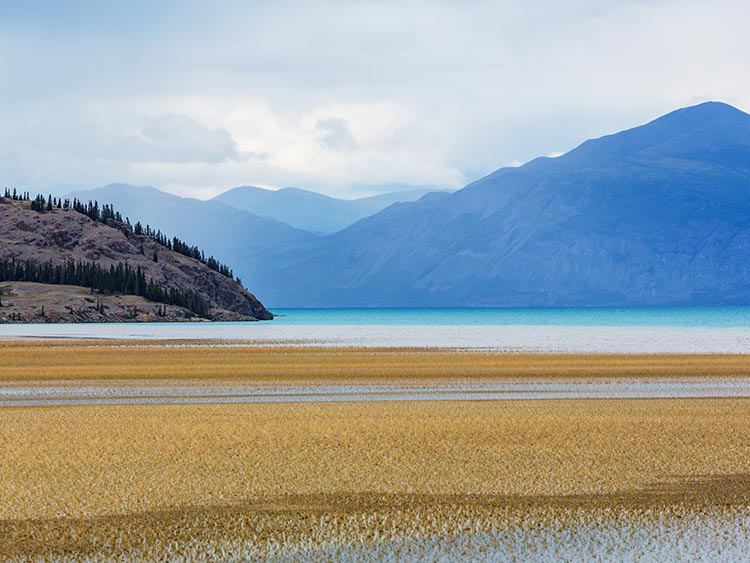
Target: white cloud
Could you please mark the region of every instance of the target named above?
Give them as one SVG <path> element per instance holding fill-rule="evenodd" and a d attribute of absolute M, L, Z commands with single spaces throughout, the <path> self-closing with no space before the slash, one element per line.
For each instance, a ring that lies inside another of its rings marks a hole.
<path fill-rule="evenodd" d="M 36 3 L 16 3 L 0 21 L 0 182 L 43 190 L 56 185 L 94 185 L 120 181 L 158 185 L 189 195 L 209 194 L 238 184 L 303 185 L 342 195 L 354 184 L 406 183 L 456 186 L 503 164 L 568 150 L 583 140 L 640 123 L 678 107 L 713 98 L 750 108 L 750 73 L 746 73 L 750 4 L 741 0 L 572 1 L 472 0 L 342 1 L 209 4 L 168 0 L 162 3 L 135 3 L 113 15 L 114 7 L 66 6 L 66 10 L 36 7 Z"/>
<path fill-rule="evenodd" d="M 146 152 L 152 152 L 152 160 L 167 162 L 212 162 L 216 163 L 239 158 L 237 143 L 225 129 L 211 130 L 202 126 L 195 121 L 183 115 L 168 114 L 146 120 L 142 130 Z"/>
<path fill-rule="evenodd" d="M 236 142 L 224 128 L 210 129 L 184 115 L 169 114 L 143 118 L 134 117 L 130 123 L 126 121 L 65 112 L 45 114 L 20 140 L 23 145 L 63 157 L 96 159 L 129 162 L 141 162 L 145 161 L 185 163 L 194 162 L 218 163 L 254 156 L 240 153 Z M 113 115 L 122 116 L 121 112 L 113 108 Z"/>
<path fill-rule="evenodd" d="M 324 149 L 339 150 L 352 149 L 356 143 L 350 131 L 347 120 L 339 117 L 327 117 L 316 120 L 313 131 L 318 142 Z"/>

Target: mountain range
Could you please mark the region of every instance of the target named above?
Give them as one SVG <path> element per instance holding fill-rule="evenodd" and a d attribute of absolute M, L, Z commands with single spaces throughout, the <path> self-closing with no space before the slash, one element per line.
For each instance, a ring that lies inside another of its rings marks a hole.
<path fill-rule="evenodd" d="M 269 257 L 274 266 L 253 280 L 258 290 L 273 306 L 342 307 L 418 306 L 441 307 L 488 306 L 628 306 L 750 304 L 750 115 L 726 104 L 711 102 L 673 112 L 640 127 L 586 142 L 561 157 L 536 159 L 523 166 L 501 169 L 451 194 L 428 195 L 415 202 L 396 204 L 337 233 L 282 250 Z"/>
<path fill-rule="evenodd" d="M 361 219 L 374 214 L 394 203 L 414 201 L 431 192 L 439 191 L 435 188 L 426 187 L 395 190 L 373 196 L 354 199 L 334 198 L 314 191 L 291 187 L 273 190 L 250 186 L 242 186 L 226 191 L 212 200 L 264 216 L 274 218 L 296 228 L 319 234 L 329 234 L 343 229 Z"/>
<path fill-rule="evenodd" d="M 405 197 L 344 201 L 289 187 L 275 192 L 251 187 L 236 188 L 208 202 L 170 196 L 154 189 L 114 185 L 80 195 L 112 203 L 142 221 L 160 225 L 167 233 L 191 239 L 231 266 L 271 307 L 627 306 L 750 304 L 750 115 L 724 103 L 710 102 L 672 112 L 645 125 L 586 142 L 560 157 L 539 158 L 519 167 L 502 168 L 454 192 L 415 193 Z"/>
<path fill-rule="evenodd" d="M 208 201 L 176 196 L 149 186 L 135 186 L 127 184 L 110 184 L 96 189 L 71 192 L 64 197 L 111 204 L 131 219 L 161 230 L 167 235 L 197 242 L 207 253 L 230 265 L 243 282 L 251 284 L 256 277 L 266 276 L 274 265 L 265 257 L 289 248 L 298 248 L 319 238 L 319 233 L 331 228 L 331 222 L 325 217 L 328 212 L 342 225 L 371 210 L 380 210 L 394 201 L 415 199 L 427 192 L 422 189 L 396 191 L 372 197 L 355 200 L 336 199 L 311 191 L 291 188 L 275 191 L 241 186 Z M 278 218 L 309 217 L 306 223 L 314 232 L 294 227 Z M 257 213 L 240 208 L 252 200 L 259 201 Z M 231 201 L 237 206 L 226 204 L 223 200 Z"/>
<path fill-rule="evenodd" d="M 265 267 L 264 256 L 288 247 L 295 247 L 318 238 L 313 234 L 290 226 L 275 219 L 261 216 L 214 201 L 206 201 L 175 196 L 148 186 L 134 186 L 126 184 L 111 184 L 97 189 L 74 192 L 65 197 L 76 197 L 84 201 L 93 200 L 111 204 L 124 215 L 131 219 L 161 230 L 168 236 L 174 236 L 197 243 L 207 253 L 230 265 L 243 282 L 248 283 Z"/>

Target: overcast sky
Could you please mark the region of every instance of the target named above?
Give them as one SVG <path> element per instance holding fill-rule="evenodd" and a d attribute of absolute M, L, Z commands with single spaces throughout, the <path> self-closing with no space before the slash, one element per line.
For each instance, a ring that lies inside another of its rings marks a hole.
<path fill-rule="evenodd" d="M 360 195 L 382 183 L 458 187 L 497 168 L 569 150 L 587 138 L 633 126 L 680 107 L 714 98 L 750 110 L 750 3 L 745 0 L 711 1 L 462 1 L 218 2 L 0 1 L 0 185 L 55 192 L 119 182 L 153 185 L 178 194 L 205 198 L 237 185 L 302 186 L 345 197 Z"/>

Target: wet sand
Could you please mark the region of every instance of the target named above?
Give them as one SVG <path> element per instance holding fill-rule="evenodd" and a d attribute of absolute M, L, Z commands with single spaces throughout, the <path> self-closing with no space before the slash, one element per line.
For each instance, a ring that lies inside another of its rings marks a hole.
<path fill-rule="evenodd" d="M 0 408 L 16 406 L 203 404 L 369 402 L 416 401 L 499 401 L 522 400 L 589 399 L 735 398 L 750 397 L 750 378 L 670 378 L 665 379 L 557 380 L 519 380 L 514 382 L 453 384 L 444 382 L 421 384 L 398 383 L 355 385 L 269 385 L 259 386 L 215 382 L 210 386 L 183 381 L 118 384 L 104 382 L 97 385 L 40 385 L 36 384 L 0 385 Z"/>

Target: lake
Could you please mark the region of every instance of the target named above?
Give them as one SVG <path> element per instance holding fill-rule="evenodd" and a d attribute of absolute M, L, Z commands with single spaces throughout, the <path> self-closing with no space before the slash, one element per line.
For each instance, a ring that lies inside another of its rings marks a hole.
<path fill-rule="evenodd" d="M 657 326 L 684 327 L 750 327 L 750 307 L 686 307 L 614 308 L 394 308 L 372 309 L 272 309 L 276 315 L 275 324 L 292 325 L 317 325 L 450 326 Z"/>
<path fill-rule="evenodd" d="M 277 318 L 271 322 L 251 323 L 133 323 L 111 324 L 34 324 L 0 325 L 0 338 L 104 338 L 150 340 L 201 340 L 215 344 L 244 341 L 259 345 L 286 345 L 449 348 L 533 352 L 632 353 L 750 353 L 750 307 L 714 307 L 710 308 L 625 308 L 513 309 L 276 309 Z"/>

